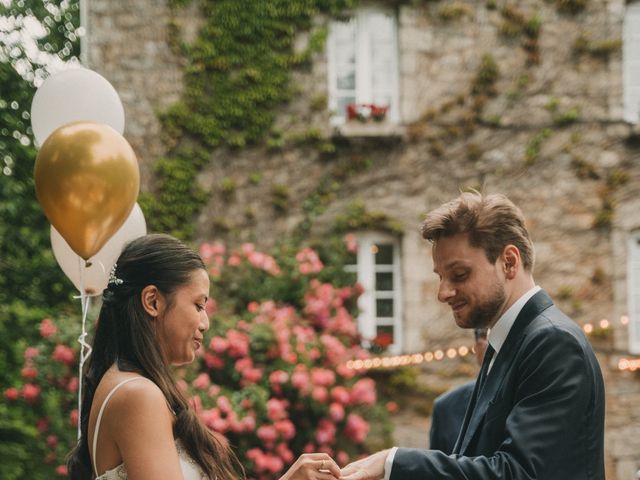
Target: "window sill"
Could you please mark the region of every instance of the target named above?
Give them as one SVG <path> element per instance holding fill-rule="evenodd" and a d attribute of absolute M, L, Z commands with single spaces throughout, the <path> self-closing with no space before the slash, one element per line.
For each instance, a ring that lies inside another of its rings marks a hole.
<path fill-rule="evenodd" d="M 405 136 L 406 130 L 404 126 L 388 122 L 369 122 L 365 123 L 357 121 L 349 121 L 334 127 L 334 136 L 352 138 L 401 138 Z"/>

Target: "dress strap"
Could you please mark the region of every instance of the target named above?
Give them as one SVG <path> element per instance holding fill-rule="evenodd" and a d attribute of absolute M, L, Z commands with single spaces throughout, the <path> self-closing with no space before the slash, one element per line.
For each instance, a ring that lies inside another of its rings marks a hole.
<path fill-rule="evenodd" d="M 97 468 L 96 453 L 97 441 L 101 419 L 103 415 L 106 406 L 109 400 L 116 391 L 123 385 L 131 381 L 142 379 L 146 379 L 146 377 L 136 376 L 124 380 L 117 384 L 108 394 L 104 400 L 100 408 L 97 419 L 96 424 L 94 431 L 92 450 L 92 455 L 93 465 L 94 471 L 96 476 L 98 476 Z"/>

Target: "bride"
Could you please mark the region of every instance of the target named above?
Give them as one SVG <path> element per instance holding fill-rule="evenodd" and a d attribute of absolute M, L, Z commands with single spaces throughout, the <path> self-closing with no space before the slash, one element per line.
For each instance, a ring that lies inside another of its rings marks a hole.
<path fill-rule="evenodd" d="M 71 478 L 104 480 L 119 479 L 140 480 L 144 479 L 225 480 L 244 478 L 244 473 L 239 461 L 223 437 L 204 426 L 177 387 L 170 370 L 171 366 L 191 363 L 195 358 L 195 353 L 202 345 L 204 332 L 209 328 L 209 321 L 204 307 L 209 293 L 209 279 L 203 263 L 198 255 L 176 239 L 167 235 L 148 235 L 135 240 L 126 246 L 110 276 L 108 285 L 104 292 L 92 352 L 85 375 L 85 391 L 82 401 L 81 438 L 67 461 Z M 339 467 L 327 454 L 302 454 L 280 480 L 333 480 L 340 477 Z"/>

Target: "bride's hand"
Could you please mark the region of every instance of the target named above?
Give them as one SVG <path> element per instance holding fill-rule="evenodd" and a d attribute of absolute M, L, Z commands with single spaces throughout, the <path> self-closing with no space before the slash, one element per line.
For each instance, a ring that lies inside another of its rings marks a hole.
<path fill-rule="evenodd" d="M 336 463 L 325 453 L 313 453 L 311 454 L 305 454 L 301 455 L 280 480 L 334 480 L 340 477 L 340 469 Z"/>

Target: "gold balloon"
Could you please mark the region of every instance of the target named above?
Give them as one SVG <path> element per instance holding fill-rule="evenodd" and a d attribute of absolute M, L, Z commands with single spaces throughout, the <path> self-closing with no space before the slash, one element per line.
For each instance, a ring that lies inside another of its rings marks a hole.
<path fill-rule="evenodd" d="M 98 252 L 127 219 L 136 201 L 139 190 L 139 170 L 136 156 L 128 142 L 115 130 L 107 125 L 90 122 L 74 122 L 58 128 L 45 141 L 37 156 L 34 172 L 36 195 L 49 221 L 67 242 L 73 251 L 86 260 Z"/>

